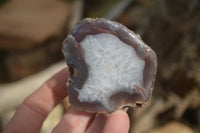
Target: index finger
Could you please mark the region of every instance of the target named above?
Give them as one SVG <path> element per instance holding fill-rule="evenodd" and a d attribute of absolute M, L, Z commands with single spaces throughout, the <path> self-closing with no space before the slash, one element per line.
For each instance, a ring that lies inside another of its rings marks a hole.
<path fill-rule="evenodd" d="M 28 97 L 26 99 L 21 105 L 11 120 L 8 124 L 4 131 L 5 133 L 8 132 L 22 132 L 20 133 L 27 132 L 32 133 L 39 132 L 43 122 L 47 116 L 51 111 L 63 98 L 67 96 L 67 90 L 66 83 L 68 79 L 69 74 L 68 69 L 65 68 L 56 74 L 42 85 L 41 87 Z"/>

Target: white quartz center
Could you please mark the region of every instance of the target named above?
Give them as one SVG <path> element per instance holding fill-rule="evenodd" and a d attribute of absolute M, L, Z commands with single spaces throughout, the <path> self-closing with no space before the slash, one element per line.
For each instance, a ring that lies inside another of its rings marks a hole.
<path fill-rule="evenodd" d="M 143 71 L 145 64 L 144 60 L 140 59 L 137 55 L 133 47 L 126 44 L 120 40 L 114 35 L 106 33 L 100 33 L 95 35 L 87 35 L 80 43 L 84 51 L 85 57 L 85 61 L 88 68 L 88 77 L 85 82 L 82 89 L 76 91 L 79 91 L 78 99 L 82 102 L 95 102 L 100 101 L 105 107 L 108 106 L 108 100 L 111 95 L 124 91 L 125 92 L 131 93 L 135 92 L 134 87 L 136 85 L 143 88 Z"/>

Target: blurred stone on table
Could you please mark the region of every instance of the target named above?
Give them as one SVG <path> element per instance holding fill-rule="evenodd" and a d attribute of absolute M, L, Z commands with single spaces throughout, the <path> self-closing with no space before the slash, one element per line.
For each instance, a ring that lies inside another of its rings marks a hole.
<path fill-rule="evenodd" d="M 178 122 L 172 121 L 174 122 L 170 122 L 162 127 L 153 129 L 147 133 L 194 133 L 194 131 L 189 127 L 188 126 Z"/>
<path fill-rule="evenodd" d="M 8 77 L 8 81 L 17 80 L 24 77 L 28 75 L 39 71 L 51 64 L 63 58 L 61 50 L 61 44 L 65 37 L 68 30 L 67 26 L 71 13 L 71 7 L 72 3 L 67 1 L 57 0 L 33 0 L 35 1 L 27 0 L 12 0 L 8 1 L 0 7 L 0 50 L 6 53 L 3 58 L 0 65 L 5 68 L 6 72 L 5 71 L 3 76 L 0 72 L 1 77 Z"/>
<path fill-rule="evenodd" d="M 49 38 L 58 36 L 66 25 L 66 22 L 70 14 L 70 4 L 64 1 L 58 0 L 33 0 L 35 1 L 29 0 L 13 0 L 8 2 L 0 8 L 0 47 L 1 49 L 12 50 L 22 50 L 37 46 L 44 42 Z"/>

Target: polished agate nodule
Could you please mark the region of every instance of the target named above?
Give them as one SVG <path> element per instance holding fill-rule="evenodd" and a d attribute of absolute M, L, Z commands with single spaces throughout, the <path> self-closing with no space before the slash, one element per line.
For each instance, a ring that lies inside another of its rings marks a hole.
<path fill-rule="evenodd" d="M 87 18 L 78 23 L 70 34 L 68 35 L 63 44 L 63 51 L 70 73 L 70 77 L 67 84 L 69 93 L 69 99 L 71 104 L 91 112 L 112 112 L 118 109 L 129 106 L 132 107 L 141 106 L 149 100 L 151 96 L 156 73 L 157 63 L 156 55 L 153 50 L 142 41 L 139 36 L 134 33 L 121 24 L 102 18 L 93 19 Z"/>

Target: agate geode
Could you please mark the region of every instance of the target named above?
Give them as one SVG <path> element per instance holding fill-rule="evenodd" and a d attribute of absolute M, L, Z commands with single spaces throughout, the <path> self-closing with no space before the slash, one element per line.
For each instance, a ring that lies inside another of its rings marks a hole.
<path fill-rule="evenodd" d="M 73 30 L 67 37 L 63 43 L 63 51 L 70 73 L 70 77 L 67 84 L 69 93 L 69 99 L 71 104 L 91 112 L 112 112 L 118 109 L 129 106 L 132 107 L 141 106 L 149 100 L 151 96 L 157 68 L 157 60 L 156 55 L 153 50 L 142 41 L 140 37 L 121 24 L 102 18 L 93 19 L 87 18 L 78 23 Z"/>

